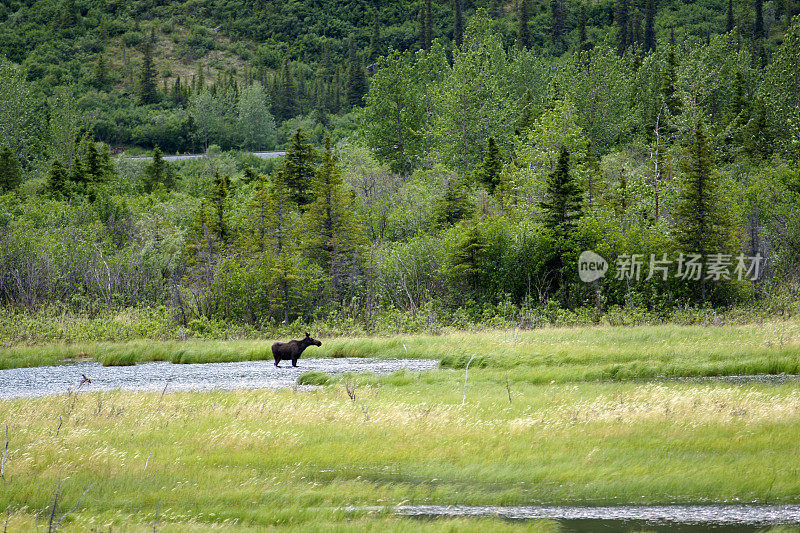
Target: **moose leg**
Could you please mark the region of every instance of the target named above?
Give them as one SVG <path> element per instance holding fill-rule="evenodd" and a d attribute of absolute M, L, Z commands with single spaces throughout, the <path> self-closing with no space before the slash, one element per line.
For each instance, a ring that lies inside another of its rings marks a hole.
<path fill-rule="evenodd" d="M 292 361 L 292 365 L 293 367 L 297 367 L 297 359 L 293 359 Z"/>

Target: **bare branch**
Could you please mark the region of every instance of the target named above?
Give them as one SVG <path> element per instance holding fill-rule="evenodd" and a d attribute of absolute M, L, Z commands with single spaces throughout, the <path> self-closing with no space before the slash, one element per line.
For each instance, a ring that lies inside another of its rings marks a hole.
<path fill-rule="evenodd" d="M 464 385 L 462 393 L 462 407 L 465 403 L 465 398 L 467 381 L 468 373 L 468 369 L 471 363 L 475 356 L 475 354 L 473 354 L 470 358 L 466 366 L 465 371 L 465 378 Z"/>
<path fill-rule="evenodd" d="M 59 520 L 53 527 L 54 529 L 57 528 L 66 517 L 77 509 L 83 497 L 94 487 L 94 483 L 86 489 L 76 502 L 75 506 L 62 516 Z M 55 507 L 53 511 L 55 511 Z"/>

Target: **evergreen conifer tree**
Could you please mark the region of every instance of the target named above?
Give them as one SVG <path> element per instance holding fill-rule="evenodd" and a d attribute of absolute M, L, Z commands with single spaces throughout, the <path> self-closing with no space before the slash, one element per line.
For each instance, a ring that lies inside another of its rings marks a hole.
<path fill-rule="evenodd" d="M 463 15 L 463 0 L 453 0 L 454 16 L 454 24 L 453 39 L 456 47 L 461 48 L 463 41 L 464 22 Z"/>
<path fill-rule="evenodd" d="M 371 35 L 368 59 L 373 62 L 381 55 L 380 44 L 380 28 L 379 11 L 376 6 L 373 11 L 373 22 L 372 33 Z"/>
<path fill-rule="evenodd" d="M 15 190 L 21 182 L 21 174 L 18 159 L 9 146 L 5 145 L 0 150 L 0 192 L 7 192 Z"/>
<path fill-rule="evenodd" d="M 726 32 L 732 31 L 735 25 L 734 11 L 733 6 L 733 0 L 728 0 L 727 6 L 726 19 Z"/>
<path fill-rule="evenodd" d="M 305 213 L 307 232 L 310 244 L 308 250 L 314 260 L 334 277 L 340 273 L 330 272 L 331 267 L 343 256 L 350 256 L 362 242 L 363 232 L 355 216 L 355 209 L 353 196 L 342 178 L 337 161 L 331 150 L 330 138 L 326 136 L 324 152 L 321 163 L 314 176 L 314 200 Z"/>
<path fill-rule="evenodd" d="M 299 107 L 298 94 L 294 78 L 291 71 L 291 65 L 288 54 L 284 59 L 282 69 L 277 103 L 278 103 L 275 114 L 279 121 L 283 121 L 295 117 L 299 111 Z"/>
<path fill-rule="evenodd" d="M 629 27 L 629 9 L 628 0 L 616 0 L 615 23 L 618 27 L 617 46 L 618 54 L 622 57 L 630 44 Z"/>
<path fill-rule="evenodd" d="M 478 180 L 486 187 L 490 194 L 494 192 L 496 188 L 500 183 L 500 178 L 502 170 L 502 161 L 500 151 L 494 138 L 490 136 L 483 163 L 477 173 Z"/>
<path fill-rule="evenodd" d="M 47 195 L 51 198 L 57 200 L 67 200 L 70 196 L 70 182 L 68 172 L 60 160 L 56 159 L 52 162 L 48 175 L 47 183 L 45 189 Z"/>
<path fill-rule="evenodd" d="M 585 3 L 581 1 L 578 20 L 579 40 L 579 44 L 583 45 L 587 40 L 587 27 L 586 29 L 588 15 L 587 14 Z"/>
<path fill-rule="evenodd" d="M 449 275 L 456 280 L 466 284 L 469 290 L 474 292 L 481 289 L 482 282 L 489 270 L 489 260 L 490 244 L 477 225 L 471 225 L 461 235 L 449 260 Z"/>
<path fill-rule="evenodd" d="M 159 148 L 155 147 L 153 151 L 152 160 L 144 169 L 143 181 L 145 192 L 150 193 L 157 189 L 161 185 L 167 190 L 171 189 L 174 183 L 175 174 L 170 164 L 163 159 L 163 154 Z"/>
<path fill-rule="evenodd" d="M 363 103 L 363 98 L 368 89 L 367 82 L 362 61 L 355 47 L 354 39 L 351 37 L 350 42 L 348 79 L 347 94 L 347 101 L 349 106 L 354 107 L 360 107 Z"/>
<path fill-rule="evenodd" d="M 469 191 L 463 179 L 457 176 L 451 176 L 445 184 L 443 195 L 437 199 L 434 208 L 434 214 L 437 222 L 442 225 L 452 225 L 472 215 L 475 207 L 469 196 Z"/>
<path fill-rule="evenodd" d="M 143 105 L 155 103 L 158 99 L 156 84 L 156 77 L 155 70 L 153 65 L 151 44 L 149 40 L 144 45 L 143 59 L 139 77 L 139 104 Z"/>
<path fill-rule="evenodd" d="M 656 40 L 654 24 L 656 12 L 655 0 L 647 0 L 646 7 L 646 16 L 644 38 L 644 52 L 653 52 L 656 48 Z"/>
<path fill-rule="evenodd" d="M 527 49 L 531 47 L 532 43 L 529 24 L 529 4 L 528 0 L 521 0 L 519 6 L 518 19 L 519 17 L 518 36 L 518 44 L 520 48 Z"/>
<path fill-rule="evenodd" d="M 682 166 L 684 176 L 679 190 L 678 201 L 675 212 L 676 234 L 677 241 L 685 252 L 704 254 L 725 252 L 727 219 L 720 203 L 718 179 L 712 171 L 708 144 L 702 123 L 697 122 L 691 143 L 687 148 L 685 161 Z"/>
<path fill-rule="evenodd" d="M 313 200 L 313 191 L 312 187 L 315 174 L 314 165 L 315 154 L 313 147 L 307 140 L 302 130 L 298 129 L 291 137 L 287 151 L 281 170 L 289 196 L 294 203 L 303 208 Z"/>
<path fill-rule="evenodd" d="M 562 147 L 559 156 L 555 169 L 547 178 L 545 198 L 539 203 L 543 213 L 543 219 L 545 226 L 552 230 L 555 238 L 561 240 L 571 237 L 583 212 L 582 207 L 583 198 L 581 189 L 570 172 L 570 155 L 566 147 Z"/>
<path fill-rule="evenodd" d="M 209 200 L 213 213 L 213 217 L 207 221 L 209 229 L 216 234 L 219 240 L 223 243 L 227 243 L 229 236 L 227 221 L 227 202 L 230 192 L 228 175 L 215 171 L 214 180 L 214 186 Z"/>
<path fill-rule="evenodd" d="M 556 51 L 560 53 L 563 47 L 564 20 L 563 5 L 563 0 L 551 0 L 551 37 L 552 43 Z"/>
<path fill-rule="evenodd" d="M 677 64 L 674 41 L 674 30 L 673 28 L 670 47 L 667 53 L 665 67 L 662 76 L 661 93 L 664 104 L 672 116 L 679 114 L 681 106 L 681 102 L 676 90 L 677 80 Z"/>

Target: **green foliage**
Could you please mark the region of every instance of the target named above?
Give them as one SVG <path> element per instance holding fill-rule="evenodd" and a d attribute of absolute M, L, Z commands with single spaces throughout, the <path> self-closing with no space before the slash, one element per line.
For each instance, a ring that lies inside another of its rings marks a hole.
<path fill-rule="evenodd" d="M 413 57 L 410 53 L 402 54 L 393 51 L 379 60 L 366 97 L 366 106 L 363 116 L 363 131 L 367 142 L 380 160 L 389 163 L 394 171 L 407 174 L 417 166 L 423 154 L 424 140 L 425 107 L 419 87 L 415 80 Z"/>
<path fill-rule="evenodd" d="M 792 24 L 785 35 L 783 43 L 774 56 L 771 64 L 767 67 L 763 87 L 766 98 L 769 103 L 771 112 L 771 119 L 776 129 L 780 134 L 780 150 L 795 160 L 800 160 L 800 96 L 800 39 L 800 18 L 795 17 Z"/>
<path fill-rule="evenodd" d="M 683 169 L 684 176 L 679 197 L 679 203 L 676 209 L 676 236 L 678 244 L 688 253 L 698 253 L 702 255 L 725 252 L 728 248 L 728 242 L 730 238 L 729 225 L 720 197 L 718 178 L 712 169 L 706 135 L 702 123 L 698 123 L 695 129 L 693 140 L 687 149 L 687 158 Z"/>
<path fill-rule="evenodd" d="M 49 173 L 47 182 L 45 192 L 50 198 L 57 200 L 62 200 L 70 198 L 70 181 L 67 170 L 63 165 L 60 160 L 56 159 L 52 163 Z"/>
<path fill-rule="evenodd" d="M 162 152 L 156 147 L 153 151 L 152 162 L 144 168 L 143 179 L 144 189 L 146 193 L 150 193 L 154 191 L 159 187 L 169 190 L 173 187 L 175 179 L 175 172 L 169 163 L 164 161 Z"/>
<path fill-rule="evenodd" d="M 578 251 L 592 248 L 612 262 L 624 253 L 658 257 L 684 246 L 678 225 L 696 211 L 688 183 L 716 183 L 714 196 L 728 220 L 710 235 L 732 249 L 770 255 L 762 284 L 736 283 L 704 300 L 717 305 L 768 298 L 784 280 L 798 279 L 794 184 L 784 169 L 800 158 L 795 73 L 798 28 L 783 15 L 787 7 L 764 3 L 763 57 L 752 60 L 753 47 L 741 38 L 752 34 L 752 14 L 734 13 L 741 31 L 719 34 L 726 22 L 723 4 L 628 2 L 575 3 L 488 2 L 486 12 L 473 2 L 399 2 L 366 10 L 349 2 L 295 2 L 290 9 L 274 9 L 256 2 L 210 0 L 202 10 L 174 2 L 123 5 L 73 4 L 75 20 L 61 24 L 68 1 L 44 0 L 0 12 L 0 52 L 18 64 L 0 60 L 0 163 L 14 171 L 15 193 L 1 195 L 0 297 L 6 305 L 29 309 L 55 302 L 88 312 L 121 308 L 133 302 L 168 306 L 178 324 L 210 336 L 238 325 L 261 329 L 311 319 L 360 332 L 386 326 L 411 330 L 491 322 L 511 307 L 563 324 L 594 320 L 605 312 L 626 318 L 645 306 L 658 316 L 669 316 L 671 307 L 703 299 L 676 281 L 605 279 L 590 287 L 575 278 Z M 715 155 L 713 164 L 682 148 L 695 145 L 697 123 L 706 126 L 705 153 Z M 455 254 L 484 246 L 486 263 L 451 262 Z M 288 156 L 266 160 L 233 151 L 285 148 Z M 160 153 L 205 152 L 205 157 L 165 164 Z M 155 98 L 139 103 L 144 78 L 152 80 Z M 159 146 L 152 162 L 126 157 Z M 462 42 L 458 42 L 459 8 L 466 18 Z M 627 6 L 627 25 L 612 13 Z M 314 155 L 330 139 L 323 158 Z"/>
<path fill-rule="evenodd" d="M 570 153 L 566 147 L 562 147 L 554 171 L 548 176 L 545 199 L 540 202 L 540 207 L 543 213 L 543 221 L 545 226 L 552 230 L 557 239 L 563 239 L 571 237 L 583 212 L 583 204 L 582 191 L 570 172 Z"/>
<path fill-rule="evenodd" d="M 348 69 L 348 78 L 346 96 L 346 100 L 349 106 L 357 107 L 363 105 L 363 99 L 368 90 L 368 86 L 364 70 L 363 62 L 355 47 L 355 45 L 351 38 L 350 45 L 350 53 Z"/>
<path fill-rule="evenodd" d="M 143 58 L 139 78 L 138 98 L 140 105 L 152 104 L 158 101 L 158 95 L 156 85 L 156 75 L 153 63 L 151 42 L 147 41 L 144 46 Z"/>
<path fill-rule="evenodd" d="M 0 191 L 5 192 L 12 191 L 18 187 L 21 181 L 19 163 L 17 157 L 7 145 L 3 145 L 0 149 Z"/>
<path fill-rule="evenodd" d="M 507 59 L 499 36 L 493 32 L 492 22 L 484 11 L 480 11 L 468 21 L 463 47 L 454 51 L 452 71 L 448 72 L 444 81 L 439 88 L 435 105 L 437 111 L 433 134 L 437 141 L 438 152 L 446 163 L 462 172 L 476 167 L 483 158 L 483 151 L 490 136 L 494 136 L 501 149 L 510 145 L 511 135 L 508 126 L 512 121 L 511 107 L 504 81 L 507 65 Z"/>
<path fill-rule="evenodd" d="M 468 291 L 473 293 L 482 287 L 486 286 L 485 280 L 490 268 L 490 245 L 478 226 L 474 225 L 462 228 L 459 232 L 458 240 L 449 258 L 449 276 L 453 281 L 462 286 Z"/>
<path fill-rule="evenodd" d="M 313 146 L 308 142 L 304 133 L 301 129 L 297 129 L 291 138 L 283 164 L 278 171 L 279 179 L 283 180 L 293 202 L 300 206 L 307 206 L 314 198 L 312 187 L 314 179 L 314 161 L 316 156 Z"/>
<path fill-rule="evenodd" d="M 325 150 L 320 166 L 315 173 L 313 189 L 314 200 L 308 207 L 306 214 L 307 233 L 310 241 L 307 249 L 310 259 L 318 264 L 326 271 L 330 271 L 355 253 L 363 238 L 362 228 L 359 221 L 355 218 L 354 197 L 348 186 L 343 182 L 337 160 L 331 150 L 330 139 L 326 138 Z M 334 277 L 336 273 L 331 272 Z"/>
<path fill-rule="evenodd" d="M 317 371 L 311 371 L 303 374 L 298 378 L 297 382 L 299 385 L 303 385 L 322 386 L 330 384 L 332 380 L 331 376 L 323 372 Z"/>
<path fill-rule="evenodd" d="M 471 216 L 475 210 L 475 206 L 469 194 L 469 190 L 465 179 L 458 176 L 452 175 L 447 177 L 443 185 L 443 189 L 436 201 L 434 208 L 434 213 L 436 221 L 442 225 L 451 225 Z"/>
<path fill-rule="evenodd" d="M 479 182 L 485 185 L 487 189 L 490 193 L 494 193 L 495 189 L 500 185 L 502 166 L 501 154 L 493 137 L 490 136 L 483 163 L 476 174 Z"/>
<path fill-rule="evenodd" d="M 523 49 L 531 48 L 532 40 L 530 32 L 529 21 L 529 15 L 530 9 L 528 0 L 521 0 L 519 4 L 517 40 L 519 47 Z"/>

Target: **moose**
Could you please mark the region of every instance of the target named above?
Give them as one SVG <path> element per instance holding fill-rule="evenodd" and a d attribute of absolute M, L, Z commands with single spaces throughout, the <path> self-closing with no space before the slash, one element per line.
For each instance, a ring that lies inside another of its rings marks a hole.
<path fill-rule="evenodd" d="M 321 342 L 312 338 L 307 331 L 305 337 L 300 340 L 292 340 L 288 342 L 275 342 L 272 346 L 272 351 L 274 358 L 276 368 L 281 360 L 292 360 L 292 367 L 297 367 L 297 361 L 300 357 L 302 353 L 307 347 L 312 345 L 321 346 Z"/>

